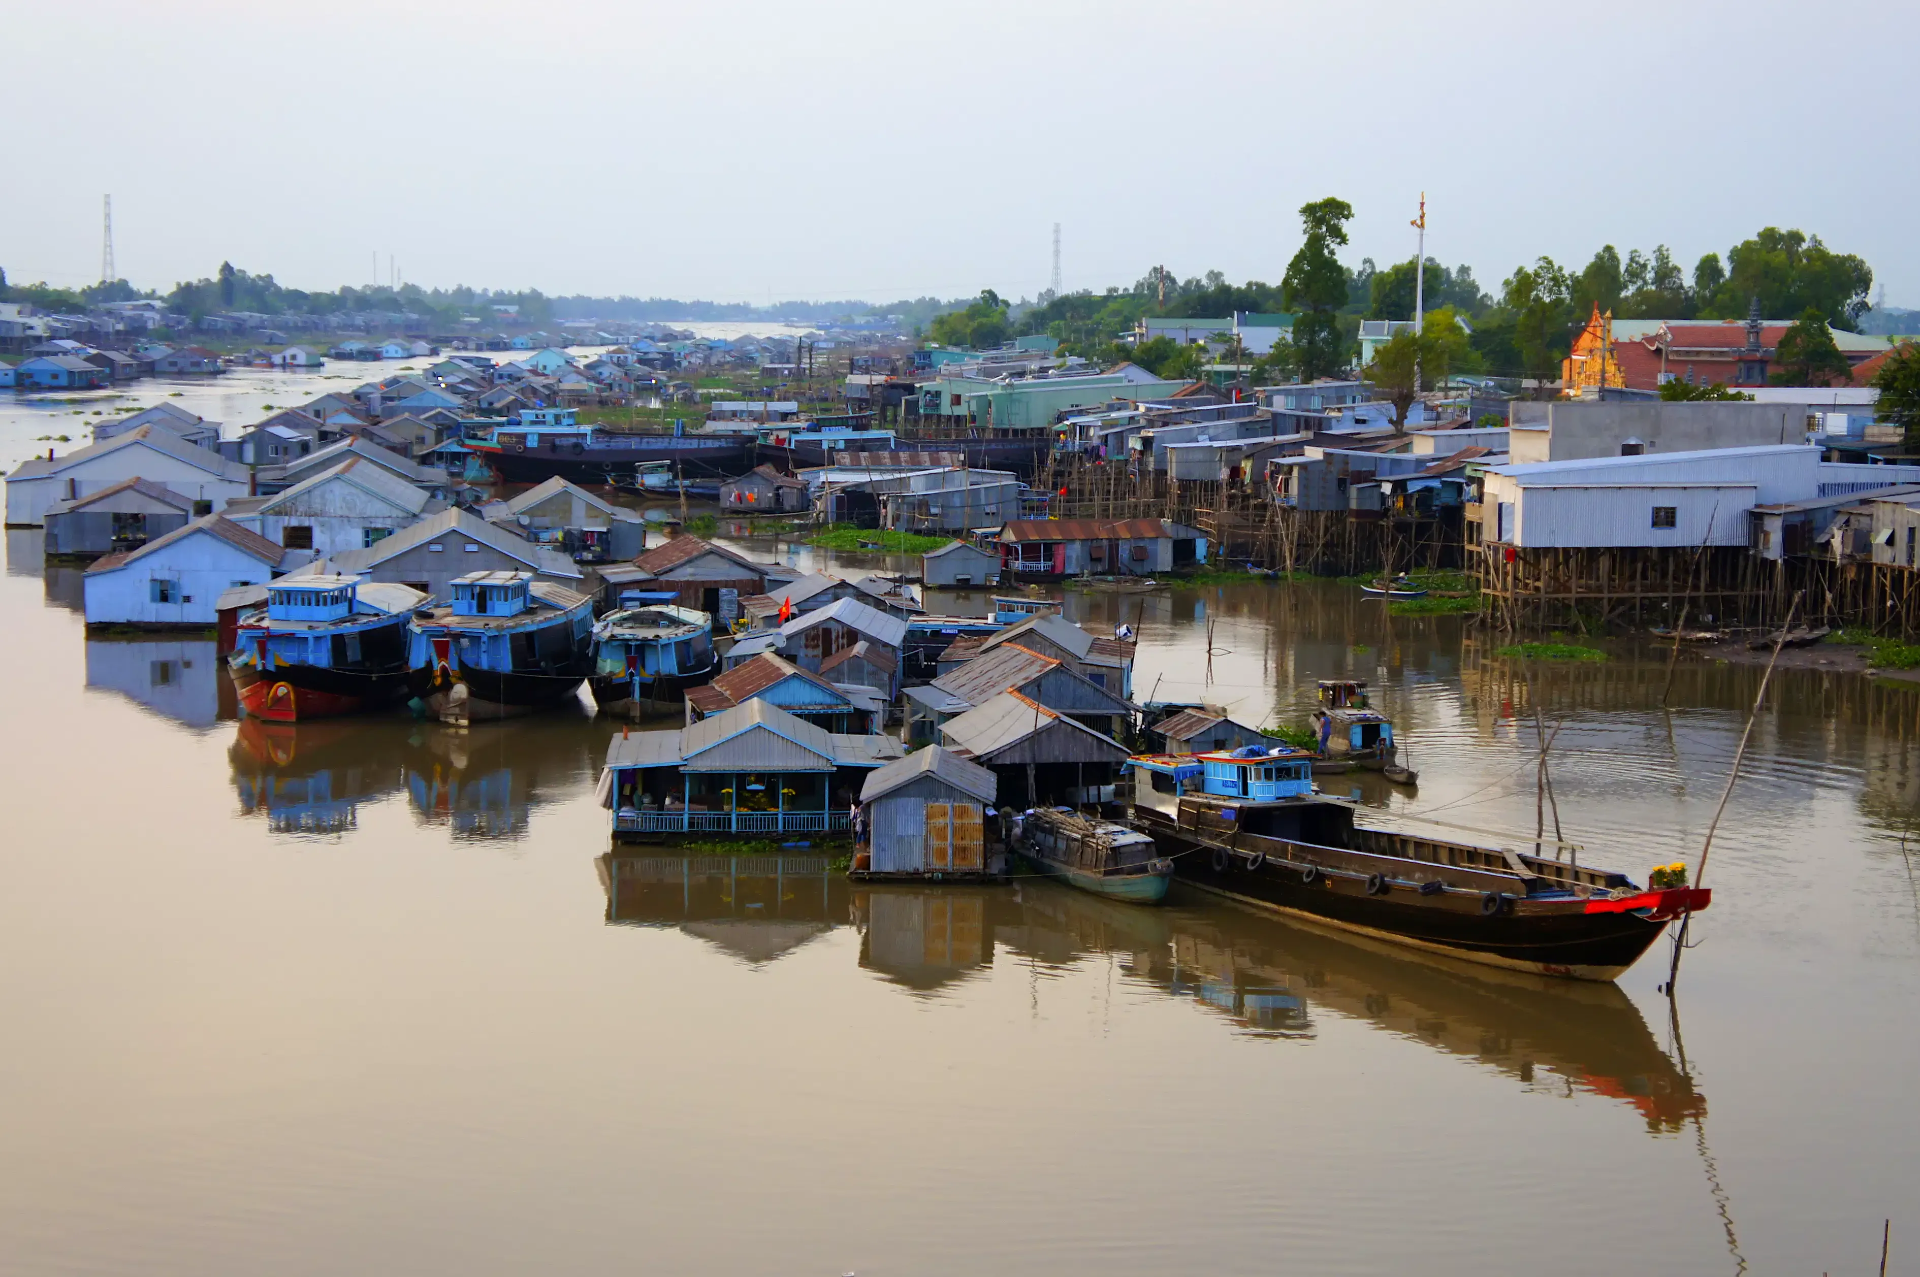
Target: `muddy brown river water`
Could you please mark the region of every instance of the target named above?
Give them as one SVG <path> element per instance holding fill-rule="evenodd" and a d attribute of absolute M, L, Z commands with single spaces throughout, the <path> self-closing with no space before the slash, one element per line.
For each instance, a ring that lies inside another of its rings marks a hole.
<path fill-rule="evenodd" d="M 25 1274 L 662 1273 L 787 1274 L 1872 1273 L 1891 1217 L 1893 1273 L 1919 1266 L 1920 901 L 1908 832 L 1920 801 L 1920 692 L 1820 670 L 1778 673 L 1707 873 L 1716 894 L 1669 1004 L 1662 944 L 1616 985 L 1574 985 L 1424 959 L 1180 895 L 1164 910 L 1122 907 L 1038 880 L 985 889 L 863 888 L 811 864 L 614 855 L 591 789 L 613 725 L 578 711 L 462 732 L 397 717 L 272 728 L 238 721 L 210 641 L 88 638 L 72 569 L 42 570 L 37 533 L 9 532 L 0 600 L 7 659 L 0 839 L 0 1271 Z M 1532 836 L 1533 706 L 1552 731 L 1560 820 L 1587 860 L 1633 873 L 1699 851 L 1761 671 L 1683 662 L 1663 713 L 1664 651 L 1619 645 L 1607 663 L 1522 670 L 1459 618 L 1394 619 L 1342 586 L 1260 584 L 1067 598 L 1072 618 L 1139 630 L 1136 696 L 1224 702 L 1247 722 L 1302 722 L 1316 677 L 1367 677 L 1422 775 L 1416 793 L 1329 777 L 1392 820 L 1443 820 L 1493 840 Z"/>

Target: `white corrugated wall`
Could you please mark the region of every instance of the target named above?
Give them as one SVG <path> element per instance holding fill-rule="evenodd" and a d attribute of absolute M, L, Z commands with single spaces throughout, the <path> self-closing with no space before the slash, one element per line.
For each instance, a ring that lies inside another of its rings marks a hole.
<path fill-rule="evenodd" d="M 880 798 L 869 809 L 871 864 L 872 871 L 888 873 L 916 873 L 925 871 L 925 821 L 926 799 L 918 797 L 892 795 Z"/>

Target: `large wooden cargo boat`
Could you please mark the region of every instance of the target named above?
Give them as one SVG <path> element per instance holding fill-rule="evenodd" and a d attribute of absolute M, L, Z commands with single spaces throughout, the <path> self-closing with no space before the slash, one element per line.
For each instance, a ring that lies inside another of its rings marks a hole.
<path fill-rule="evenodd" d="M 1012 849 L 1037 868 L 1083 890 L 1133 903 L 1158 904 L 1165 898 L 1173 866 L 1158 854 L 1154 840 L 1122 825 L 1083 816 L 1068 808 L 1038 808 L 1023 813 L 1017 821 Z"/>
<path fill-rule="evenodd" d="M 524 412 L 520 417 L 493 428 L 489 436 L 464 438 L 462 444 L 507 482 L 536 484 L 556 475 L 580 484 L 608 484 L 638 475 L 641 467 L 657 462 L 669 462 L 678 478 L 725 477 L 746 472 L 754 439 L 752 434 L 619 431 L 578 424 L 572 409 L 553 409 Z"/>
<path fill-rule="evenodd" d="M 454 723 L 515 716 L 554 706 L 575 695 L 591 669 L 589 643 L 593 617 L 591 598 L 559 585 L 535 580 L 529 572 L 473 572 L 454 580 L 451 604 L 416 613 L 409 625 L 410 688 L 431 714 Z"/>
<path fill-rule="evenodd" d="M 364 583 L 350 576 L 283 577 L 267 588 L 267 607 L 240 618 L 227 666 L 244 712 L 252 717 L 277 722 L 301 721 L 387 707 L 404 694 L 409 684 L 406 629 L 409 613 L 428 600 L 426 595 L 405 585 Z"/>
<path fill-rule="evenodd" d="M 1317 795 L 1310 778 L 1313 755 L 1301 750 L 1247 748 L 1226 753 L 1135 757 L 1131 826 L 1149 835 L 1173 861 L 1180 881 L 1233 900 L 1482 964 L 1579 979 L 1614 980 L 1643 955 L 1677 914 L 1707 908 L 1711 892 L 1684 887 L 1644 890 L 1624 874 L 1503 847 L 1487 847 L 1360 825 L 1354 805 Z"/>

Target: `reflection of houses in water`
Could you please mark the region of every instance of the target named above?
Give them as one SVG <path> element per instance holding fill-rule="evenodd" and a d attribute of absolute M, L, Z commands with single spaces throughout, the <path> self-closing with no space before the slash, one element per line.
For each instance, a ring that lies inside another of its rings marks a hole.
<path fill-rule="evenodd" d="M 601 856 L 598 865 L 607 900 L 607 921 L 615 923 L 676 928 L 701 939 L 739 959 L 756 965 L 773 961 L 849 921 L 849 887 L 844 872 L 833 870 L 823 855 L 730 855 L 696 856 L 616 852 Z"/>
<path fill-rule="evenodd" d="M 85 640 L 86 686 L 116 691 L 149 709 L 194 728 L 205 728 L 237 716 L 237 703 L 233 688 L 211 639 L 148 638 L 103 640 Z"/>
<path fill-rule="evenodd" d="M 383 726 L 345 720 L 326 720 L 310 723 L 272 723 L 250 717 L 242 718 L 229 757 L 243 813 L 265 815 L 272 830 L 279 833 L 337 834 L 356 828 L 358 806 L 397 790 L 400 780 L 399 759 L 381 748 Z"/>
<path fill-rule="evenodd" d="M 883 973 L 896 982 L 916 990 L 933 990 L 991 966 L 994 941 L 987 920 L 996 912 L 1005 913 L 1010 897 L 1004 890 L 958 886 L 932 887 L 889 885 L 857 888 L 853 896 L 854 917 L 862 932 L 860 966 Z"/>
<path fill-rule="evenodd" d="M 424 823 L 448 826 L 455 838 L 518 840 L 527 833 L 533 808 L 564 782 L 583 783 L 592 773 L 590 737 L 571 716 L 556 714 L 543 719 L 523 719 L 455 731 L 431 724 L 416 728 L 405 767 L 407 792 L 415 814 Z"/>
<path fill-rule="evenodd" d="M 1622 1100 L 1640 1112 L 1651 1132 L 1671 1131 L 1706 1108 L 1704 1099 L 1658 1044 L 1634 1004 L 1613 984 L 1574 983 L 1474 967 L 1352 938 L 1337 937 L 1238 910 L 1132 909 L 1050 884 L 1020 884 L 1015 924 L 995 928 L 998 942 L 1034 959 L 1059 966 L 1098 953 L 1115 954 L 1124 973 L 1227 1015 L 1255 1034 L 1282 1039 L 1314 1037 L 1316 1019 L 1344 1015 L 1443 1052 L 1477 1060 L 1515 1078 L 1528 1089 L 1563 1096 L 1582 1092 Z"/>

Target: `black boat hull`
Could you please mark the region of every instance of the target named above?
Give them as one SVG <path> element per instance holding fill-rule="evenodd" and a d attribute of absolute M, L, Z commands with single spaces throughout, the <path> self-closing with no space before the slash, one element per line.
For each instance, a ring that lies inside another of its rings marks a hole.
<path fill-rule="evenodd" d="M 749 442 L 693 436 L 662 436 L 628 447 L 594 447 L 577 453 L 568 449 L 515 451 L 508 449 L 476 448 L 474 453 L 492 467 L 504 482 L 537 484 L 556 475 L 571 482 L 589 485 L 606 484 L 614 474 L 632 475 L 637 464 L 663 462 L 671 463 L 681 477 L 729 477 L 749 470 Z"/>
<path fill-rule="evenodd" d="M 554 673 L 503 672 L 477 669 L 461 664 L 453 677 L 438 668 L 411 670 L 410 689 L 431 713 L 445 721 L 464 723 L 480 720 L 515 717 L 553 708 L 576 696 L 587 675 L 589 663 L 584 656 L 574 664 L 578 669 L 566 668 Z"/>
<path fill-rule="evenodd" d="M 1666 922 L 1633 910 L 1590 911 L 1583 901 L 1557 901 L 1550 905 L 1517 898 L 1490 914 L 1483 909 L 1483 897 L 1473 892 L 1445 892 L 1429 895 L 1398 885 L 1370 894 L 1366 878 L 1318 871 L 1309 877 L 1296 865 L 1264 858 L 1256 866 L 1246 853 L 1206 842 L 1169 820 L 1135 819 L 1173 861 L 1178 882 L 1248 905 L 1484 965 L 1575 979 L 1612 981 L 1629 969 L 1663 933 Z"/>
<path fill-rule="evenodd" d="M 229 662 L 228 670 L 243 709 L 250 716 L 274 722 L 293 722 L 380 709 L 391 705 L 409 690 L 411 672 L 403 666 L 385 670 L 338 669 L 301 664 L 276 666 L 271 673 L 262 673 L 254 664 Z"/>
<path fill-rule="evenodd" d="M 676 706 L 684 703 L 686 688 L 708 684 L 716 670 L 707 670 L 697 674 L 657 676 L 641 685 L 641 696 L 635 697 L 633 680 L 628 676 L 594 676 L 589 679 L 589 687 L 596 703 L 602 711 L 612 714 L 625 714 L 637 717 L 651 709 Z"/>

